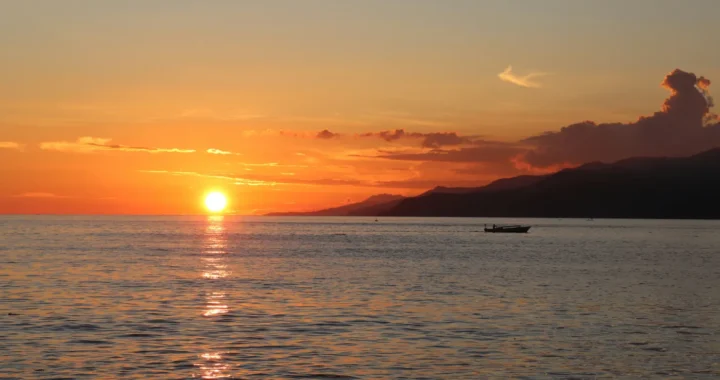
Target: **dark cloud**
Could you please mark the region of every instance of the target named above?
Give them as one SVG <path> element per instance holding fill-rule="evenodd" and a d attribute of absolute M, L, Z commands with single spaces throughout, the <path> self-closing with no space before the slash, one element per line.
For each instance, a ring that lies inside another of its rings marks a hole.
<path fill-rule="evenodd" d="M 421 146 L 427 148 L 439 148 L 443 146 L 452 146 L 471 143 L 472 139 L 468 137 L 459 136 L 456 132 L 436 132 L 430 133 L 408 132 L 402 129 L 365 133 L 358 135 L 361 137 L 377 137 L 389 142 L 393 142 L 398 140 L 407 138 L 416 139 L 422 139 Z"/>
<path fill-rule="evenodd" d="M 430 189 L 439 186 L 464 187 L 470 188 L 477 187 L 487 184 L 488 180 L 482 179 L 473 179 L 469 180 L 463 179 L 439 179 L 429 178 L 425 179 L 421 178 L 393 181 L 380 181 L 375 183 L 374 186 L 379 187 L 401 189 Z"/>
<path fill-rule="evenodd" d="M 421 153 L 390 153 L 382 154 L 376 157 L 397 160 L 414 161 L 454 162 L 475 163 L 486 162 L 509 161 L 514 157 L 526 151 L 522 146 L 512 143 L 508 143 L 492 141 L 478 140 L 473 142 L 474 146 L 454 150 L 436 149 Z"/>
<path fill-rule="evenodd" d="M 457 133 L 453 132 L 443 132 L 439 133 L 431 133 L 425 134 L 422 144 L 423 147 L 430 148 L 438 148 L 444 146 L 454 146 L 458 145 L 467 144 L 473 142 L 470 138 L 457 135 Z"/>
<path fill-rule="evenodd" d="M 326 129 L 317 133 L 316 138 L 321 139 L 331 139 L 335 138 L 339 136 L 339 134 L 335 133 L 332 132 Z"/>
<path fill-rule="evenodd" d="M 610 162 L 626 158 L 640 156 L 682 156 L 694 154 L 720 145 L 720 124 L 714 116 L 709 113 L 712 102 L 708 92 L 710 81 L 703 77 L 677 69 L 665 76 L 662 85 L 672 93 L 663 103 L 661 111 L 632 123 L 607 123 L 597 124 L 591 121 L 582 122 L 567 126 L 556 132 L 549 132 L 528 138 L 521 142 L 532 147 L 522 158 L 524 162 L 534 167 L 549 167 L 554 165 L 575 164 L 597 161 Z"/>
<path fill-rule="evenodd" d="M 363 137 L 377 137 L 382 139 L 388 142 L 392 142 L 404 138 L 422 138 L 424 134 L 420 133 L 407 132 L 403 129 L 397 129 L 395 130 L 390 130 L 386 131 L 374 132 L 363 133 L 358 136 Z"/>
<path fill-rule="evenodd" d="M 503 161 L 472 163 L 468 163 L 459 167 L 452 169 L 452 172 L 459 175 L 476 176 L 486 176 L 496 174 L 503 174 L 514 173 L 518 171 L 511 160 L 501 160 Z"/>

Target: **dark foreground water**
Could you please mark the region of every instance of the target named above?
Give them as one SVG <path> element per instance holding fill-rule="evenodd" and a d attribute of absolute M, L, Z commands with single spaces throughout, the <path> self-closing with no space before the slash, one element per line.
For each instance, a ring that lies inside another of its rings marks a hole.
<path fill-rule="evenodd" d="M 482 222 L 505 222 L 491 219 L 371 219 L 356 218 L 48 217 L 0 217 L 0 379 L 206 378 L 269 379 L 449 379 L 520 378 L 596 379 L 609 378 L 714 378 L 720 376 L 720 223 L 707 221 L 563 220 L 528 220 L 534 227 L 528 235 L 482 234 Z"/>

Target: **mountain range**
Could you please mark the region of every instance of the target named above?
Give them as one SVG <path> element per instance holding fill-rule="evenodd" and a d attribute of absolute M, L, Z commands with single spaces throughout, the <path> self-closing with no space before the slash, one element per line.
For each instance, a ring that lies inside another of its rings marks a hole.
<path fill-rule="evenodd" d="M 720 219 L 720 147 L 690 157 L 670 158 L 666 157 L 648 158 L 631 158 L 610 164 L 602 163 L 590 163 L 571 169 L 565 169 L 550 175 L 534 176 L 528 175 L 497 180 L 485 186 L 476 188 L 458 188 L 438 187 L 415 197 L 406 197 L 386 194 L 374 196 L 364 201 L 335 208 L 305 213 L 278 213 L 273 215 L 355 216 L 436 216 L 459 217 L 528 217 L 623 218 Z"/>

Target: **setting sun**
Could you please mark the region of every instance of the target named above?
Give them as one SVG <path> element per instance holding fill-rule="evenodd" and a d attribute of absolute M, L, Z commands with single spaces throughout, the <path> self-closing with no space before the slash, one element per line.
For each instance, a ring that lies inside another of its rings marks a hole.
<path fill-rule="evenodd" d="M 220 212 L 224 210 L 227 204 L 227 200 L 224 194 L 217 192 L 212 192 L 207 195 L 205 199 L 205 205 L 209 211 L 214 212 Z"/>

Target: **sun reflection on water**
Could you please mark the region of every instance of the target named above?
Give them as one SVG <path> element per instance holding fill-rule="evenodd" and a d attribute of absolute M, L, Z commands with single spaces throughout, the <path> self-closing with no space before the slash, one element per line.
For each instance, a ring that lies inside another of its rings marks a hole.
<path fill-rule="evenodd" d="M 226 296 L 226 292 L 213 292 L 207 296 L 206 307 L 205 311 L 202 316 L 209 317 L 216 316 L 220 315 L 225 314 L 229 311 L 228 305 L 223 300 Z"/>
<path fill-rule="evenodd" d="M 207 362 L 198 365 L 201 371 L 201 379 L 217 379 L 230 378 L 231 376 L 226 371 L 231 367 L 222 361 L 223 358 L 221 354 L 217 352 L 210 353 L 205 353 L 199 356 Z"/>
<path fill-rule="evenodd" d="M 217 281 L 227 278 L 231 273 L 227 264 L 227 236 L 225 223 L 223 215 L 214 215 L 208 217 L 205 231 L 204 242 L 201 259 L 202 267 L 201 277 L 208 280 L 212 287 L 206 294 L 205 306 L 201 316 L 209 319 L 220 317 L 226 314 L 230 311 L 227 300 L 228 295 L 222 287 L 222 283 Z M 217 379 L 230 378 L 229 372 L 230 366 L 224 359 L 221 352 L 208 351 L 199 355 L 201 361 L 195 365 L 200 369 L 199 377 L 203 379 Z"/>

